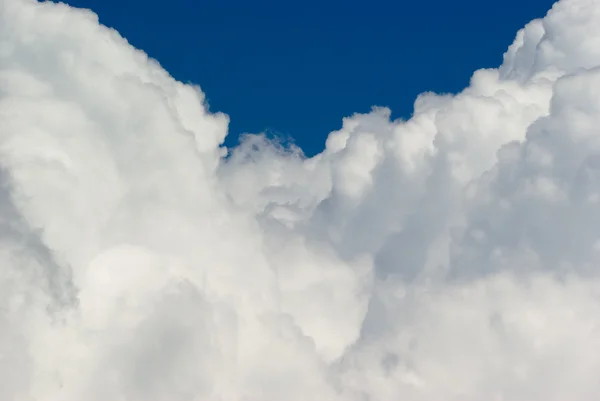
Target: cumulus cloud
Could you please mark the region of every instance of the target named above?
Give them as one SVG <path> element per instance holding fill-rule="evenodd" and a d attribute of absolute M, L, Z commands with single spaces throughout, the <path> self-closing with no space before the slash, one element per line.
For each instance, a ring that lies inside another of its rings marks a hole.
<path fill-rule="evenodd" d="M 600 391 L 600 96 L 600 4 L 595 0 L 561 0 L 543 17 L 520 30 L 499 68 L 475 71 L 468 88 L 455 95 L 422 94 L 415 101 L 413 116 L 408 121 L 392 120 L 386 107 L 347 117 L 338 131 L 330 133 L 323 152 L 311 158 L 259 135 L 248 135 L 236 149 L 223 149 L 229 117 L 208 111 L 201 88 L 176 82 L 159 64 L 128 44 L 117 32 L 100 25 L 94 12 L 36 0 L 0 0 L 0 399 L 24 401 L 185 400 L 253 401 L 288 400 L 366 401 L 405 400 L 507 401 L 596 400 Z"/>

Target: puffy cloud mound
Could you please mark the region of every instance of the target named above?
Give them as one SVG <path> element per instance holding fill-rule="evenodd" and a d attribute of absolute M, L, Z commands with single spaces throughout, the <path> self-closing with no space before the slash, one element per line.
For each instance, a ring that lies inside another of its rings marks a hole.
<path fill-rule="evenodd" d="M 498 69 L 476 71 L 468 88 L 456 95 L 423 94 L 416 100 L 412 119 L 391 122 L 389 109 L 346 117 L 340 130 L 329 134 L 324 152 L 312 158 L 253 134 L 226 157 L 222 143 L 227 132 L 228 116 L 208 112 L 201 89 L 175 81 L 153 60 L 131 46 L 116 32 L 100 25 L 92 12 L 36 0 L 0 0 L 0 399 L 8 401 L 121 401 L 186 400 L 242 401 L 309 400 L 338 401 L 533 401 L 596 400 L 600 392 L 600 4 L 597 0 L 560 0 L 543 19 L 533 21 L 518 33 Z"/>

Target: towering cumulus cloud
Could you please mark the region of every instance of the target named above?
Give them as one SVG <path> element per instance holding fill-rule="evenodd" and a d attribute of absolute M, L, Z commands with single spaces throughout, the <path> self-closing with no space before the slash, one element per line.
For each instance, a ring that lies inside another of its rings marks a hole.
<path fill-rule="evenodd" d="M 499 68 L 474 72 L 469 88 L 454 96 L 426 93 L 417 98 L 410 121 L 390 121 L 390 111 L 383 108 L 345 118 L 341 129 L 329 135 L 324 152 L 307 159 L 298 148 L 283 148 L 259 135 L 249 136 L 225 158 L 224 142 L 229 117 L 208 112 L 201 89 L 175 81 L 153 60 L 131 46 L 116 32 L 100 25 L 92 12 L 36 0 L 0 0 L 0 400 L 7 401 L 440 401 L 593 401 L 600 396 L 600 4 L 597 0 L 563 0 L 519 32 Z"/>

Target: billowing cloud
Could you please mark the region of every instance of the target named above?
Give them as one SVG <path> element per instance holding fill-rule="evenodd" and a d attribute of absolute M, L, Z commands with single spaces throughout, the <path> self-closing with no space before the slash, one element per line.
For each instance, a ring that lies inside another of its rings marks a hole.
<path fill-rule="evenodd" d="M 229 117 L 208 111 L 200 88 L 177 82 L 154 61 L 128 44 L 117 32 L 100 25 L 94 13 L 60 4 L 30 0 L 0 0 L 0 399 L 24 401 L 187 400 L 243 401 L 308 400 L 341 401 L 480 401 L 592 401 L 600 395 L 600 3 L 595 0 L 560 0 L 545 16 L 520 30 L 499 68 L 475 71 L 469 87 L 455 95 L 419 95 L 410 121 L 391 120 L 385 107 L 344 119 L 341 129 L 329 135 L 324 152 L 307 159 L 299 148 L 284 148 L 260 135 L 249 135 L 237 149 L 223 149 Z"/>

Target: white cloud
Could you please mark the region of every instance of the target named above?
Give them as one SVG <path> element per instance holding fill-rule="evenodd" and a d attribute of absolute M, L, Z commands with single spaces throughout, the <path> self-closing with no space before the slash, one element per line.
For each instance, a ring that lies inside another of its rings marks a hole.
<path fill-rule="evenodd" d="M 307 160 L 299 149 L 286 150 L 260 136 L 250 136 L 225 160 L 221 144 L 227 132 L 228 116 L 208 112 L 201 89 L 176 82 L 154 61 L 132 47 L 114 31 L 99 25 L 93 12 L 29 0 L 0 0 L 0 399 L 42 401 L 145 400 L 321 400 L 356 401 L 595 400 L 600 392 L 600 251 L 600 97 L 600 3 L 594 0 L 561 0 L 545 18 L 531 22 L 517 34 L 499 69 L 476 71 L 468 88 L 456 95 L 423 94 L 416 100 L 414 116 L 409 121 L 390 121 L 389 109 L 346 117 L 340 130 L 330 134 L 324 152 Z"/>

